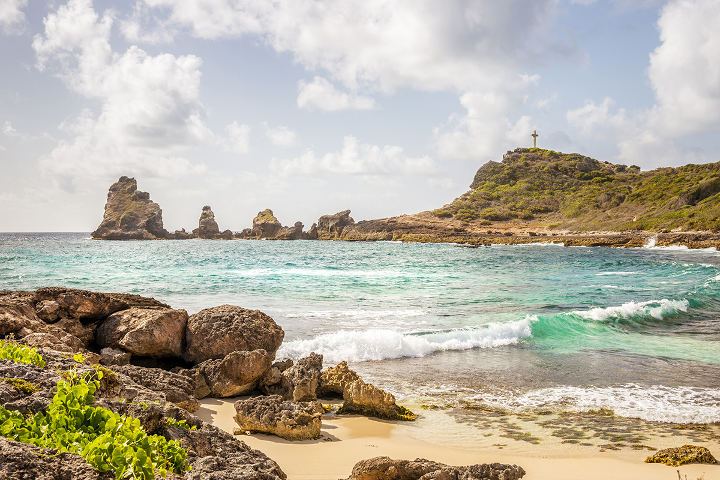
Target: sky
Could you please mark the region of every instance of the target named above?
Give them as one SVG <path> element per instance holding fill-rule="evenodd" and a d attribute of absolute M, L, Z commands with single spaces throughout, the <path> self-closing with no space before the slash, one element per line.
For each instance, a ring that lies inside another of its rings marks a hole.
<path fill-rule="evenodd" d="M 285 226 L 300 220 L 308 227 L 321 215 L 350 208 L 356 221 L 440 208 L 467 190 L 476 170 L 488 160 L 499 161 L 507 150 L 532 144 L 531 131 L 539 132 L 538 146 L 646 168 L 720 161 L 720 0 L 271 0 L 0 0 L 0 231 L 92 231 L 101 221 L 108 187 L 122 175 L 133 176 L 162 208 L 166 229 L 195 228 L 203 205 L 211 204 L 221 229 L 242 230 L 260 210 L 270 207 Z"/>

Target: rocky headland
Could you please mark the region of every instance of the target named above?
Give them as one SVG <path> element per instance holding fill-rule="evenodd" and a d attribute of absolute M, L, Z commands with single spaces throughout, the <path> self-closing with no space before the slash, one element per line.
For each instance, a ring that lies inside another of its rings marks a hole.
<path fill-rule="evenodd" d="M 234 234 L 229 229 L 221 233 L 209 206 L 203 208 L 198 228 L 189 234 L 183 229 L 171 234 L 163 229 L 160 206 L 150 201 L 147 193 L 137 191 L 135 179 L 123 177 L 110 188 L 103 221 L 92 237 L 100 239 L 174 239 L 197 238 L 222 239 L 319 240 L 429 242 L 446 242 L 477 246 L 495 244 L 541 243 L 553 242 L 573 246 L 641 247 L 651 241 L 658 246 L 685 245 L 691 248 L 719 247 L 720 240 L 720 163 L 657 169 L 643 172 L 636 166 L 617 165 L 577 154 L 568 154 L 535 148 L 519 148 L 504 154 L 501 162 L 486 162 L 476 173 L 468 191 L 450 203 L 438 209 L 410 215 L 354 222 L 349 210 L 322 216 L 306 232 L 302 223 L 297 221 L 293 226 L 282 226 L 270 209 L 263 210 L 253 219 L 252 226 Z"/>
<path fill-rule="evenodd" d="M 23 416 L 56 414 L 60 384 L 88 378 L 96 379 L 97 390 L 90 390 L 90 408 L 135 418 L 147 434 L 178 442 L 187 453 L 187 469 L 183 479 L 286 479 L 278 464 L 238 439 L 194 417 L 200 399 L 245 396 L 235 402 L 237 433 L 264 432 L 290 440 L 319 439 L 323 415 L 331 409 L 319 401 L 324 398 L 343 400 L 335 414 L 352 413 L 394 420 L 415 420 L 415 414 L 397 404 L 393 395 L 365 382 L 344 363 L 323 370 L 322 356 L 314 353 L 295 362 L 291 360 L 274 361 L 284 337 L 283 329 L 263 312 L 230 305 L 209 308 L 192 315 L 151 298 L 134 295 L 96 292 L 64 288 L 44 288 L 33 291 L 1 291 L 0 298 L 0 422 L 22 422 Z M 6 423 L 0 441 L 0 474 L 3 478 L 96 479 L 113 477 L 93 468 L 73 450 L 57 451 L 24 443 L 26 437 Z M 353 473 L 353 478 L 396 478 L 377 473 L 377 462 L 371 464 L 374 477 L 367 477 L 365 466 Z M 494 478 L 495 466 L 476 468 L 478 475 L 461 477 L 472 479 Z M 447 466 L 425 465 L 412 470 L 438 471 Z M 516 466 L 501 466 L 514 472 L 523 472 Z M 53 467 L 43 458 L 51 458 Z"/>

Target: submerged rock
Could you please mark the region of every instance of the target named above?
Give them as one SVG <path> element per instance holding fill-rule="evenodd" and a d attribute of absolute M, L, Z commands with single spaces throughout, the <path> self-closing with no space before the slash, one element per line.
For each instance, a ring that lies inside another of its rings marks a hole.
<path fill-rule="evenodd" d="M 250 351 L 235 351 L 230 353 L 223 358 L 207 360 L 195 368 L 202 373 L 213 396 L 218 397 L 229 397 L 247 394 L 255 388 L 260 377 L 270 368 L 272 361 L 272 356 L 262 349 Z"/>
<path fill-rule="evenodd" d="M 519 466 L 498 463 L 463 466 L 450 466 L 424 459 L 408 460 L 394 460 L 388 457 L 377 457 L 360 461 L 353 468 L 351 475 L 347 480 L 492 480 L 519 480 L 525 475 L 525 471 Z"/>
<path fill-rule="evenodd" d="M 235 420 L 241 431 L 265 433 L 275 435 L 288 440 L 320 439 L 322 406 L 319 402 L 298 402 L 284 401 L 280 395 L 269 395 L 271 396 L 254 397 L 243 400 L 238 400 L 235 404 L 236 413 Z"/>
<path fill-rule="evenodd" d="M 203 310 L 189 317 L 185 333 L 186 347 L 184 354 L 185 359 L 196 364 L 211 359 L 220 359 L 229 354 L 236 351 L 249 351 L 263 349 L 273 358 L 283 339 L 284 333 L 281 327 L 276 324 L 272 318 L 258 310 L 250 310 L 237 306 L 223 305 Z"/>
<path fill-rule="evenodd" d="M 662 463 L 671 466 L 679 466 L 684 464 L 693 463 L 716 464 L 717 460 L 713 456 L 707 448 L 693 445 L 685 445 L 681 447 L 669 448 L 658 451 L 653 455 L 646 458 L 645 463 Z"/>
<path fill-rule="evenodd" d="M 97 327 L 95 338 L 97 343 L 101 347 L 113 347 L 120 348 L 134 355 L 158 357 L 180 357 L 182 353 L 182 344 L 188 316 L 186 310 L 137 308 L 135 307 L 112 314 Z"/>
<path fill-rule="evenodd" d="M 150 200 L 149 193 L 137 190 L 137 181 L 133 178 L 122 176 L 109 190 L 103 219 L 97 229 L 92 233 L 92 237 L 96 239 L 116 240 L 145 239 L 162 239 L 169 238 L 170 234 L 163 228 L 162 211 L 158 204 Z"/>

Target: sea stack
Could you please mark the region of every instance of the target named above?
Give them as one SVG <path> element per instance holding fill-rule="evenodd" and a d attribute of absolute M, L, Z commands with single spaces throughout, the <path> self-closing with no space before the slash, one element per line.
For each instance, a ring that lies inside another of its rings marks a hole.
<path fill-rule="evenodd" d="M 322 216 L 318 219 L 316 230 L 318 239 L 327 240 L 340 239 L 345 227 L 356 224 L 354 220 L 350 215 L 350 210 L 345 210 L 335 214 Z"/>
<path fill-rule="evenodd" d="M 257 214 L 253 221 L 252 235 L 257 238 L 273 238 L 283 226 L 274 215 L 272 209 L 265 209 Z"/>
<path fill-rule="evenodd" d="M 201 215 L 199 219 L 199 227 L 192 232 L 199 238 L 208 239 L 219 238 L 220 232 L 217 222 L 215 220 L 215 216 L 210 206 L 206 204 L 202 209 Z"/>
<path fill-rule="evenodd" d="M 162 211 L 158 204 L 150 200 L 149 193 L 137 190 L 137 183 L 135 179 L 123 175 L 119 180 L 110 187 L 107 198 L 103 220 L 99 226 L 92 234 L 93 239 L 118 240 L 142 240 L 170 238 L 170 234 L 163 228 Z"/>

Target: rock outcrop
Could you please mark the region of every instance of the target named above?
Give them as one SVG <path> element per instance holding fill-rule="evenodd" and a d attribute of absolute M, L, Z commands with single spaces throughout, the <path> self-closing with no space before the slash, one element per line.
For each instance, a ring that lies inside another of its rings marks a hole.
<path fill-rule="evenodd" d="M 394 460 L 388 457 L 377 457 L 360 461 L 353 468 L 351 475 L 347 480 L 492 480 L 519 480 L 526 474 L 520 466 L 496 463 L 490 464 L 481 464 L 455 467 L 424 459 L 408 460 Z"/>
<path fill-rule="evenodd" d="M 257 238 L 262 239 L 273 238 L 283 226 L 281 224 L 274 215 L 271 209 L 265 209 L 257 214 L 257 215 L 253 220 L 252 235 Z"/>
<path fill-rule="evenodd" d="M 303 231 L 304 226 L 302 222 L 298 221 L 294 225 L 293 227 L 284 227 L 280 228 L 274 236 L 273 239 L 278 240 L 299 240 L 307 238 L 307 235 Z"/>
<path fill-rule="evenodd" d="M 211 359 L 220 359 L 229 354 L 236 351 L 249 351 L 261 349 L 273 357 L 280 346 L 284 337 L 284 332 L 274 321 L 271 317 L 258 310 L 250 310 L 237 306 L 223 305 L 203 310 L 189 317 L 185 331 L 186 347 L 184 354 L 185 359 L 196 364 Z"/>
<path fill-rule="evenodd" d="M 693 445 L 685 445 L 681 447 L 669 448 L 657 451 L 654 455 L 647 457 L 645 463 L 660 463 L 671 466 L 677 466 L 692 463 L 714 464 L 718 463 L 711 453 L 707 448 Z"/>
<path fill-rule="evenodd" d="M 322 367 L 323 356 L 312 352 L 308 357 L 303 358 L 299 360 L 293 365 L 282 372 L 282 376 L 286 379 L 286 383 L 289 388 L 285 394 L 286 399 L 290 399 L 297 402 L 313 401 L 317 399 L 317 390 L 319 385 Z"/>
<path fill-rule="evenodd" d="M 103 219 L 97 229 L 92 233 L 92 237 L 96 239 L 116 240 L 147 239 L 163 239 L 170 238 L 170 234 L 164 228 L 162 218 L 162 210 L 158 204 L 151 201 L 149 193 L 137 190 L 137 181 L 133 178 L 122 176 L 109 190 Z"/>
<path fill-rule="evenodd" d="M 206 205 L 202 209 L 201 215 L 199 219 L 199 224 L 198 228 L 193 230 L 193 234 L 202 239 L 211 239 L 219 237 L 220 231 L 217 223 L 215 220 L 215 216 L 210 206 Z"/>
<path fill-rule="evenodd" d="M 218 397 L 230 397 L 248 394 L 255 388 L 259 379 L 267 372 L 271 365 L 273 357 L 264 350 L 260 349 L 251 351 L 234 351 L 226 355 L 221 359 L 212 359 L 204 361 L 195 367 L 203 376 L 213 396 Z"/>
<path fill-rule="evenodd" d="M 298 402 L 284 401 L 278 394 L 269 396 L 255 397 L 243 400 L 238 400 L 235 404 L 236 413 L 235 420 L 241 431 L 265 433 L 275 435 L 288 440 L 303 440 L 320 438 L 322 407 L 319 402 Z"/>
<path fill-rule="evenodd" d="M 345 228 L 356 223 L 350 216 L 350 210 L 345 210 L 334 214 L 321 216 L 318 220 L 316 229 L 317 233 L 317 239 L 326 240 L 340 239 Z"/>
<path fill-rule="evenodd" d="M 96 343 L 101 347 L 119 347 L 134 355 L 158 357 L 180 357 L 182 353 L 183 339 L 188 318 L 187 311 L 167 308 L 153 309 L 133 307 L 113 314 L 101 323 L 95 332 Z"/>

